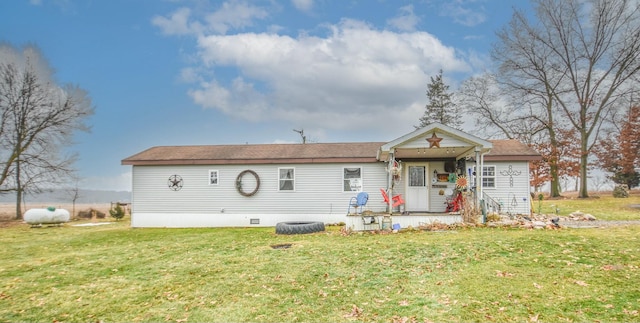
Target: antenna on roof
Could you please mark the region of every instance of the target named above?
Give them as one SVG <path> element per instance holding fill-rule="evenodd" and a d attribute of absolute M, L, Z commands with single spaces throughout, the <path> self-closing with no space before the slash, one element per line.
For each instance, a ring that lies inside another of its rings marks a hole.
<path fill-rule="evenodd" d="M 293 131 L 294 131 L 300 134 L 300 135 L 302 139 L 302 143 L 305 144 L 306 142 L 306 136 L 304 134 L 304 129 L 299 130 L 293 129 Z"/>

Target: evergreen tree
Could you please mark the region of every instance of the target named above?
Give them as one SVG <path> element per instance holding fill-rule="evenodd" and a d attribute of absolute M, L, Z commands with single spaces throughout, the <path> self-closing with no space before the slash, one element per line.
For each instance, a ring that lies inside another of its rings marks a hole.
<path fill-rule="evenodd" d="M 425 114 L 419 119 L 420 124 L 414 128 L 421 128 L 435 122 L 455 128 L 460 130 L 462 123 L 458 107 L 452 100 L 452 95 L 449 91 L 449 86 L 444 83 L 442 77 L 442 70 L 440 70 L 438 75 L 435 77 L 430 77 L 432 83 L 428 84 L 427 95 L 429 102 L 425 107 Z"/>

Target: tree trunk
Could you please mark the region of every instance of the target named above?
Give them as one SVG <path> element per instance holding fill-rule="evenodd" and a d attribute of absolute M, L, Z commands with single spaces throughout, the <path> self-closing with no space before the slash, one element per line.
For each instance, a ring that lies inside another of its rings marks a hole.
<path fill-rule="evenodd" d="M 558 172 L 558 161 L 560 157 L 558 151 L 558 140 L 556 137 L 556 133 L 553 127 L 553 120 L 551 106 L 550 104 L 547 109 L 549 114 L 549 122 L 550 126 L 547 128 L 549 133 L 549 140 L 551 148 L 551 158 L 549 161 L 550 183 L 550 197 L 561 197 L 560 182 Z"/>
<path fill-rule="evenodd" d="M 580 188 L 578 196 L 580 198 L 589 198 L 588 189 L 587 177 L 588 155 L 589 153 L 587 147 L 587 139 L 582 139 L 581 149 L 580 164 Z"/>
<path fill-rule="evenodd" d="M 17 181 L 16 200 L 16 220 L 21 220 L 23 219 L 22 214 L 22 197 L 23 193 L 21 185 L 20 176 L 21 169 L 20 168 L 20 159 L 18 156 L 16 163 L 16 177 Z"/>
<path fill-rule="evenodd" d="M 23 195 L 22 190 L 17 190 L 16 193 L 16 220 L 21 220 L 23 219 L 22 212 L 22 193 Z"/>
<path fill-rule="evenodd" d="M 551 162 L 553 163 L 550 163 L 550 197 L 559 197 L 561 196 L 560 183 L 558 175 L 558 166 L 556 162 Z"/>

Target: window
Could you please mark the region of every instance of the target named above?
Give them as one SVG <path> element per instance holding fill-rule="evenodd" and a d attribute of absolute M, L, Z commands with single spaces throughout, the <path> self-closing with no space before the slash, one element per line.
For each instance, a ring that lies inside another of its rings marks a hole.
<path fill-rule="evenodd" d="M 349 168 L 344 167 L 343 170 L 343 192 L 350 192 L 355 191 L 359 192 L 362 191 L 362 171 L 361 167 Z"/>
<path fill-rule="evenodd" d="M 218 170 L 209 170 L 209 185 L 218 185 L 218 179 L 219 177 Z"/>
<path fill-rule="evenodd" d="M 485 188 L 495 188 L 496 186 L 496 177 L 495 179 L 496 167 L 494 166 L 483 166 L 482 177 L 482 187 Z"/>
<path fill-rule="evenodd" d="M 409 166 L 409 171 L 408 169 L 409 177 L 408 186 L 413 187 L 422 187 L 426 186 L 425 170 L 425 166 Z"/>
<path fill-rule="evenodd" d="M 293 191 L 295 186 L 295 173 L 294 168 L 279 168 L 279 191 Z"/>

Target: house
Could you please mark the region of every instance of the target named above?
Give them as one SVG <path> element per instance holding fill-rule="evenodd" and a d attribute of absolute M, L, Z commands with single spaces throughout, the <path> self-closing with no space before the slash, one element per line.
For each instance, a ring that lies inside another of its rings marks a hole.
<path fill-rule="evenodd" d="M 357 230 L 364 228 L 361 217 L 348 215 L 354 211 L 349 205 L 351 198 L 361 191 L 369 192 L 369 200 L 363 208 L 376 214 L 392 214 L 393 222 L 405 227 L 433 221 L 452 223 L 462 221 L 460 214 L 448 214 L 446 208 L 457 189 L 450 176 L 468 176 L 469 190 L 476 192 L 474 200 L 511 213 L 530 213 L 529 161 L 539 159 L 540 155 L 516 140 L 487 141 L 453 128 L 435 123 L 388 142 L 218 145 L 153 147 L 122 160 L 122 165 L 132 165 L 132 193 L 131 226 L 136 227 L 213 227 L 236 226 L 275 226 L 278 222 L 297 221 L 321 221 L 327 223 L 345 222 Z M 383 200 L 381 188 L 392 196 L 401 195 L 405 203 L 395 207 Z"/>

